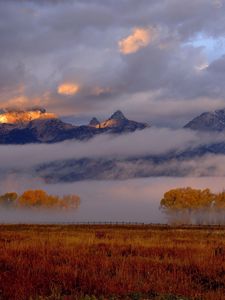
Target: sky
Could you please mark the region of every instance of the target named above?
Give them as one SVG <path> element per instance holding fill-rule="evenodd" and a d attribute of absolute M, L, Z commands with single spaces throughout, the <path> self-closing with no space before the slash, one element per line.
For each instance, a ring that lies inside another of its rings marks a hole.
<path fill-rule="evenodd" d="M 17 106 L 21 108 L 36 105 L 40 105 L 61 116 L 72 116 L 82 121 L 94 116 L 104 119 L 118 109 L 122 110 L 128 118 L 147 122 L 156 126 L 180 127 L 194 117 L 203 112 L 225 107 L 225 87 L 224 82 L 225 60 L 225 0 L 94 0 L 90 1 L 86 0 L 0 0 L 0 107 L 12 107 Z"/>

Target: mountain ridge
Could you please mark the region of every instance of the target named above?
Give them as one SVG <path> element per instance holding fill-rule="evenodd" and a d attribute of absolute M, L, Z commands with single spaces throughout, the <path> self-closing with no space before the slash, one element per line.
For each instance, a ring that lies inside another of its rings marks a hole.
<path fill-rule="evenodd" d="M 115 134 L 119 134 L 131 132 L 149 127 L 149 125 L 147 124 L 129 120 L 125 117 L 121 111 L 117 111 L 108 119 L 100 123 L 96 118 L 92 119 L 89 124 L 77 126 L 64 122 L 58 118 L 55 114 L 46 112 L 45 108 L 35 107 L 35 108 L 24 110 L 14 110 L 0 109 L 0 144 L 16 144 L 39 143 L 55 143 L 70 139 L 83 140 L 89 139 L 98 134 L 106 133 Z"/>

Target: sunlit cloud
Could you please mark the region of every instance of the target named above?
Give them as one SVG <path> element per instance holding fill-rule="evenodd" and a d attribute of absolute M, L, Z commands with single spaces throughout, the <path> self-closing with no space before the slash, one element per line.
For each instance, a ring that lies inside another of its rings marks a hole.
<path fill-rule="evenodd" d="M 66 95 L 73 95 L 77 94 L 80 89 L 80 86 L 76 83 L 64 83 L 59 85 L 57 91 L 59 94 Z"/>
<path fill-rule="evenodd" d="M 93 88 L 92 93 L 94 96 L 99 96 L 108 94 L 112 93 L 112 89 L 109 87 L 101 87 L 97 86 Z"/>
<path fill-rule="evenodd" d="M 121 39 L 118 43 L 119 49 L 121 53 L 125 54 L 129 54 L 137 52 L 138 50 L 147 46 L 150 42 L 151 38 L 150 34 L 150 30 L 145 28 L 134 28 L 132 32 L 132 34 L 125 38 Z"/>

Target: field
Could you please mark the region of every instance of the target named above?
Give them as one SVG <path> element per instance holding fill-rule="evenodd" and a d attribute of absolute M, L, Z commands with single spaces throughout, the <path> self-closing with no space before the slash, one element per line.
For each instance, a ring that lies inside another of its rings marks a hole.
<path fill-rule="evenodd" d="M 0 299 L 5 300 L 9 299 L 26 300 L 62 299 L 66 300 L 79 299 L 87 300 L 102 299 L 130 299 L 134 300 L 143 299 L 163 299 L 167 300 L 178 299 L 225 299 L 225 227 L 196 227 L 175 227 L 155 225 L 55 225 L 0 225 Z"/>

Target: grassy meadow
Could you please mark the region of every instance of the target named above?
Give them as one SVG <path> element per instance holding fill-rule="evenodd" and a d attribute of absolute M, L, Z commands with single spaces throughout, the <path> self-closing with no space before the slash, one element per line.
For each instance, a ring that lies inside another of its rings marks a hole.
<path fill-rule="evenodd" d="M 161 225 L 10 225 L 0 225 L 0 300 L 27 300 L 62 299 L 66 300 L 79 299 L 88 300 L 145 299 L 165 300 L 180 299 L 225 299 L 225 227 L 219 226 L 185 226 L 177 227 Z"/>

